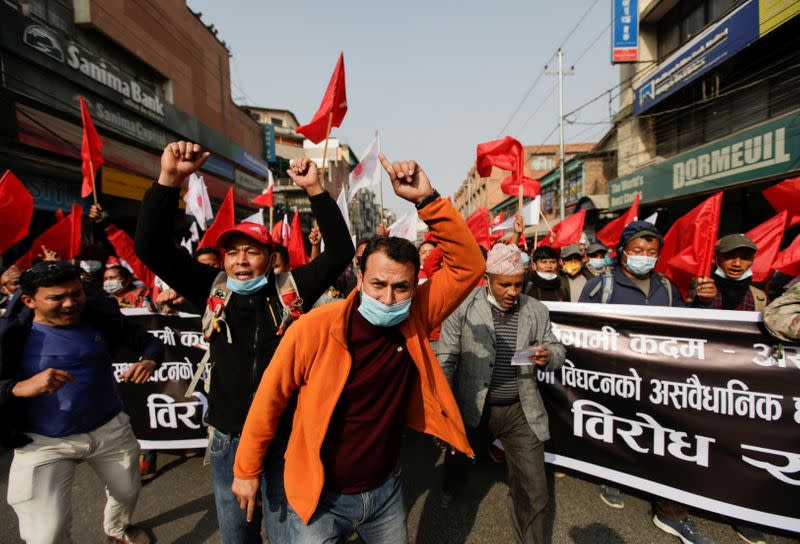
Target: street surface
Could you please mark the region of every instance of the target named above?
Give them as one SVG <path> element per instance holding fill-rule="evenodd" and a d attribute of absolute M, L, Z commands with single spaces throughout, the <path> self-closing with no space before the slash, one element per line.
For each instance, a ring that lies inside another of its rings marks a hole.
<path fill-rule="evenodd" d="M 441 456 L 426 437 L 411 433 L 407 438 L 403 454 L 403 471 L 407 502 L 410 506 L 408 523 L 410 542 L 435 544 L 478 543 L 513 543 L 506 508 L 505 466 L 488 461 L 477 464 L 469 480 L 469 495 L 457 498 L 447 510 L 441 509 L 438 487 L 441 476 Z M 202 465 L 202 458 L 186 458 L 165 453 L 158 456 L 159 476 L 143 486 L 135 516 L 135 523 L 146 528 L 159 543 L 192 544 L 218 543 L 219 538 L 208 469 Z M 600 500 L 598 487 L 594 479 L 575 473 L 554 480 L 550 474 L 550 486 L 554 490 L 553 543 L 600 544 L 642 543 L 677 544 L 678 540 L 661 532 L 652 524 L 649 503 L 644 495 L 625 493 L 625 509 L 617 510 L 605 506 Z M 103 542 L 101 520 L 105 498 L 101 484 L 88 465 L 82 464 L 77 471 L 73 503 L 74 514 L 73 541 L 78 544 Z M 5 501 L 11 452 L 5 450 L 0 455 L 0 544 L 20 543 L 16 517 Z M 701 529 L 719 544 L 742 542 L 724 519 L 705 513 L 693 515 Z M 769 531 L 767 537 L 768 544 L 800 543 L 796 536 Z"/>

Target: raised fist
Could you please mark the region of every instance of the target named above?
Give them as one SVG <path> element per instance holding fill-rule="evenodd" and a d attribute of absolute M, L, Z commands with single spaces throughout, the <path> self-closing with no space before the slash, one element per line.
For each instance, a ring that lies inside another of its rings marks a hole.
<path fill-rule="evenodd" d="M 313 196 L 322 193 L 323 189 L 320 183 L 318 168 L 315 162 L 307 158 L 298 158 L 292 160 L 287 173 L 294 183 L 305 190 L 309 196 Z"/>
<path fill-rule="evenodd" d="M 165 148 L 161 158 L 161 171 L 158 182 L 159 184 L 172 187 L 180 187 L 188 176 L 197 171 L 210 156 L 210 152 L 202 151 L 199 145 L 191 142 L 179 141 L 168 144 Z"/>

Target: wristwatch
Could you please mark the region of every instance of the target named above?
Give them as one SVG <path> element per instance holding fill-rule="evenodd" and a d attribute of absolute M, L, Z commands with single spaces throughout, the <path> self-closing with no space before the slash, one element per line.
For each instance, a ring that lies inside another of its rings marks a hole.
<path fill-rule="evenodd" d="M 422 200 L 415 204 L 416 210 L 420 210 L 432 202 L 441 197 L 438 191 L 434 189 L 431 193 L 422 199 Z"/>

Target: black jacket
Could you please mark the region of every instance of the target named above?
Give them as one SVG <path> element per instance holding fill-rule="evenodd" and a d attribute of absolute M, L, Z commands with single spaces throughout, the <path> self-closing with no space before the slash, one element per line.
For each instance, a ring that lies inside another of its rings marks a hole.
<path fill-rule="evenodd" d="M 248 296 L 232 293 L 225 311 L 233 342 L 229 345 L 226 332 L 214 335 L 210 343 L 212 368 L 209 401 L 209 423 L 224 433 L 237 434 L 241 432 L 253 397 L 263 374 L 277 347 L 280 337 L 276 335 L 282 312 L 273 276 L 269 274 L 269 284 L 258 292 Z M 173 223 L 178 206 L 179 190 L 155 184 L 146 193 L 141 206 L 135 240 L 135 250 L 140 259 L 164 281 L 195 305 L 205 308 L 211 286 L 219 271 L 195 261 L 186 251 L 175 244 L 172 234 Z M 346 224 L 335 201 L 326 192 L 310 198 L 311 206 L 326 244 L 326 250 L 310 263 L 292 271 L 305 311 L 309 311 L 315 302 L 337 278 L 354 257 L 354 249 Z"/>
<path fill-rule="evenodd" d="M 6 312 L 0 320 L 0 443 L 6 447 L 18 447 L 30 441 L 27 437 L 16 431 L 17 418 L 15 412 L 18 407 L 15 397 L 10 392 L 19 379 L 18 367 L 22 353 L 33 323 L 33 311 L 25 306 L 21 300 L 21 294 L 19 290 L 12 299 Z M 114 351 L 123 345 L 131 347 L 146 360 L 154 360 L 158 366 L 162 362 L 164 355 L 163 343 L 156 338 L 127 319 L 121 313 L 115 299 L 106 296 L 96 297 L 90 296 L 82 317 L 103 335 Z"/>

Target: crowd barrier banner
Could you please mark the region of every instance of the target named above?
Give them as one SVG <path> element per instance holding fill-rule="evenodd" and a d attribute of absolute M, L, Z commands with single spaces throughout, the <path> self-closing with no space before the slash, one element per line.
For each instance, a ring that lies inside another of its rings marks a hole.
<path fill-rule="evenodd" d="M 536 374 L 550 418 L 551 439 L 546 445 L 548 462 L 713 512 L 777 528 L 800 532 L 800 346 L 781 345 L 765 332 L 760 313 L 636 306 L 548 303 L 555 334 L 567 348 L 566 362 L 560 370 Z"/>
<path fill-rule="evenodd" d="M 546 445 L 548 462 L 723 515 L 800 533 L 800 350 L 800 345 L 780 345 L 764 331 L 760 313 L 636 306 L 548 303 L 554 332 L 567 348 L 567 361 L 558 371 L 535 373 L 549 414 L 552 439 Z M 200 333 L 200 317 L 183 314 L 175 316 L 154 315 L 137 309 L 123 311 L 165 344 L 166 360 L 147 385 L 119 384 L 136 435 L 145 449 L 201 448 L 207 445 L 207 398 L 201 382 L 191 399 L 183 396 L 207 346 Z M 115 360 L 117 376 L 136 358 L 129 352 Z"/>
<path fill-rule="evenodd" d="M 166 315 L 152 314 L 145 310 L 135 309 L 123 309 L 123 314 L 163 342 L 165 350 L 164 361 L 147 384 L 132 384 L 119 382 L 120 377 L 130 364 L 138 361 L 138 354 L 126 349 L 119 352 L 114 360 L 114 371 L 127 412 L 130 416 L 132 428 L 142 448 L 155 450 L 205 448 L 207 444 L 207 426 L 208 398 L 203 386 L 207 376 L 203 378 L 191 397 L 184 396 L 194 373 L 208 346 L 201 332 L 201 320 L 199 316 L 188 314 Z"/>

